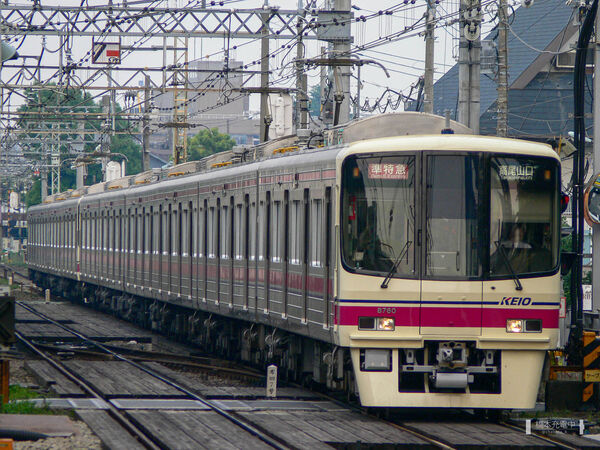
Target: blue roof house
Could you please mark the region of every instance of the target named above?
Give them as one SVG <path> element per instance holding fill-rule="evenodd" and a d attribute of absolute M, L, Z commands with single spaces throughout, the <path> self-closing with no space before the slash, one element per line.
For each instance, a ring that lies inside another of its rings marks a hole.
<path fill-rule="evenodd" d="M 538 0 L 529 8 L 520 7 L 509 17 L 508 52 L 509 80 L 508 115 L 508 136 L 540 140 L 567 135 L 573 128 L 573 66 L 575 58 L 575 48 L 580 26 L 577 21 L 578 10 L 566 5 L 564 0 Z M 442 116 L 446 110 L 451 111 L 451 116 L 456 120 L 458 103 L 458 63 L 434 83 L 434 112 Z M 497 86 L 494 74 L 481 74 L 481 100 L 480 133 L 484 135 L 495 135 L 497 118 Z M 591 112 L 592 80 L 591 76 L 593 57 L 589 61 L 588 87 L 586 94 L 586 112 Z M 495 43 L 498 33 L 495 27 L 483 40 Z M 416 110 L 416 102 L 407 105 L 408 110 Z"/>

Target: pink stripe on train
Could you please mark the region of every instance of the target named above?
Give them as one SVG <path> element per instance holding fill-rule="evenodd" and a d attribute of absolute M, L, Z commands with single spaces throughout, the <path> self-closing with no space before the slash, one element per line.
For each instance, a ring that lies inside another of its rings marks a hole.
<path fill-rule="evenodd" d="M 345 325 L 357 326 L 359 317 L 394 317 L 396 326 L 453 327 L 477 327 L 506 328 L 506 319 L 541 319 L 543 328 L 558 328 L 558 309 L 517 309 L 495 308 L 462 307 L 429 307 L 411 306 L 393 307 L 361 306 L 347 306 L 341 305 L 339 309 L 339 314 L 336 314 L 336 324 Z"/>

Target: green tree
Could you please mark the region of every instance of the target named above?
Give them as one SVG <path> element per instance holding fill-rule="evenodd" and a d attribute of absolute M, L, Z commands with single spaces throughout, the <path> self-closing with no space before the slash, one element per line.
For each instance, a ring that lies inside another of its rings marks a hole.
<path fill-rule="evenodd" d="M 31 186 L 29 190 L 26 192 L 25 199 L 25 204 L 27 208 L 34 205 L 41 203 L 41 182 L 38 178 Z"/>
<path fill-rule="evenodd" d="M 74 140 L 81 141 L 81 130 L 101 131 L 103 122 L 100 118 L 81 117 L 83 113 L 98 113 L 103 110 L 99 102 L 95 102 L 91 95 L 78 89 L 70 89 L 59 91 L 52 87 L 41 89 L 34 87 L 25 91 L 26 101 L 19 109 L 23 116 L 17 125 L 20 129 L 33 131 L 23 136 L 31 139 L 40 137 L 32 130 L 59 130 L 58 143 L 61 156 L 61 191 L 75 188 L 76 180 L 75 172 L 67 160 L 74 157 L 81 147 L 74 148 L 71 144 Z M 121 153 L 128 158 L 127 175 L 139 173 L 142 168 L 141 145 L 132 137 L 138 131 L 125 120 L 117 118 L 115 122 L 117 134 L 111 137 L 109 146 L 111 153 Z M 37 179 L 26 196 L 26 202 L 28 206 L 41 202 L 41 183 Z M 99 163 L 87 165 L 88 175 L 86 181 L 88 185 L 101 180 L 101 167 Z M 83 148 L 83 153 L 92 153 L 98 144 L 93 134 L 85 134 Z M 26 149 L 31 153 L 38 153 L 37 161 L 41 166 L 47 163 L 41 159 L 44 143 L 30 143 Z M 120 105 L 116 105 L 116 115 L 121 111 Z M 124 130 L 132 135 L 121 134 Z"/>
<path fill-rule="evenodd" d="M 199 160 L 207 156 L 217 153 L 229 150 L 235 145 L 235 142 L 228 134 L 220 133 L 216 127 L 211 129 L 203 129 L 192 137 L 188 139 L 188 161 L 194 161 Z"/>

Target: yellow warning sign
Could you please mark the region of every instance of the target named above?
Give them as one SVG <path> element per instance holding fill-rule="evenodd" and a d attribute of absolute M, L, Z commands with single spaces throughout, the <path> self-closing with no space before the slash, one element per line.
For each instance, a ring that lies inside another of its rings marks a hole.
<path fill-rule="evenodd" d="M 587 382 L 600 382 L 600 369 L 592 369 L 590 370 L 585 370 L 584 377 L 584 381 Z"/>

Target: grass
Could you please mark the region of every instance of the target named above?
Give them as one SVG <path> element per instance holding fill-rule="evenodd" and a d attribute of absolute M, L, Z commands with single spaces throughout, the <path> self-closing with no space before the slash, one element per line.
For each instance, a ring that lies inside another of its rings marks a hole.
<path fill-rule="evenodd" d="M 26 401 L 22 401 L 18 402 L 10 402 L 1 406 L 0 413 L 5 414 L 22 414 L 51 415 L 58 414 L 58 412 L 54 410 L 50 409 L 50 407 L 46 405 L 42 406 L 37 406 L 34 402 Z"/>
<path fill-rule="evenodd" d="M 27 267 L 23 253 L 15 252 L 10 252 L 2 257 L 2 262 L 18 268 L 23 268 Z"/>
<path fill-rule="evenodd" d="M 9 388 L 9 397 L 10 401 L 28 399 L 39 398 L 44 396 L 35 390 L 17 385 L 10 385 Z"/>
<path fill-rule="evenodd" d="M 32 399 L 41 398 L 44 396 L 33 389 L 27 388 L 17 385 L 11 385 L 9 388 L 9 402 L 0 406 L 0 413 L 5 414 L 42 414 L 49 415 L 58 414 L 58 412 L 46 405 L 40 406 L 31 401 L 25 401 Z"/>

